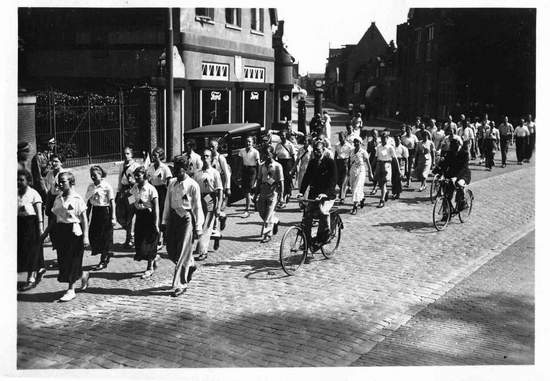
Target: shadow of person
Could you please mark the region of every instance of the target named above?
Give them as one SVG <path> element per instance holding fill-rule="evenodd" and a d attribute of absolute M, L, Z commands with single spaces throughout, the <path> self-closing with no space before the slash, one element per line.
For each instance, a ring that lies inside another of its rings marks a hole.
<path fill-rule="evenodd" d="M 380 223 L 376 225 L 372 225 L 375 227 L 378 226 L 386 226 L 391 227 L 397 230 L 404 230 L 408 232 L 416 231 L 421 230 L 426 230 L 426 232 L 435 232 L 435 228 L 431 222 L 421 221 L 403 221 L 399 222 L 394 222 Z"/>

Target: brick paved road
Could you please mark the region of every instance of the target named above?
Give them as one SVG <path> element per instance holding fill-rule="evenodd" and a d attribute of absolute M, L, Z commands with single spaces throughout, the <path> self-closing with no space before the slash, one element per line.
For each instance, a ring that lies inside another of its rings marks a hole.
<path fill-rule="evenodd" d="M 535 235 L 532 231 L 461 282 L 446 294 L 422 311 L 352 365 L 357 366 L 388 365 L 394 366 L 413 365 L 461 365 L 534 364 L 534 293 Z"/>
<path fill-rule="evenodd" d="M 489 178 L 473 182 L 471 188 L 476 196 L 474 213 L 467 225 L 453 221 L 445 232 L 436 233 L 431 225 L 431 205 L 426 200 L 426 194 L 405 191 L 402 202 L 389 202 L 384 210 L 375 208 L 377 200 L 371 196 L 367 207 L 355 216 L 344 215 L 344 238 L 338 257 L 324 261 L 319 256 L 296 277 L 286 277 L 277 263 L 279 237 L 266 245 L 258 244 L 259 220 L 257 214 L 247 220 L 232 217 L 220 250 L 212 255 L 199 269 L 188 292 L 176 300 L 168 296 L 172 265 L 165 259 L 153 278 L 145 281 L 136 276 L 145 266 L 132 261 L 132 253 L 119 251 L 108 269 L 93 274 L 89 289 L 67 304 L 52 303 L 62 294 L 62 287 L 55 279 L 56 273 L 51 271 L 37 289 L 18 296 L 18 368 L 206 367 L 229 366 L 343 366 L 352 364 L 411 318 L 509 245 L 534 227 L 534 165 L 504 172 L 494 171 Z M 296 209 L 290 208 L 280 214 L 284 227 L 298 220 Z M 85 266 L 96 262 L 87 254 Z M 474 172 L 475 181 L 482 174 L 486 172 Z M 47 250 L 47 259 L 53 258 L 53 252 Z M 117 231 L 117 241 L 121 241 L 121 231 Z"/>

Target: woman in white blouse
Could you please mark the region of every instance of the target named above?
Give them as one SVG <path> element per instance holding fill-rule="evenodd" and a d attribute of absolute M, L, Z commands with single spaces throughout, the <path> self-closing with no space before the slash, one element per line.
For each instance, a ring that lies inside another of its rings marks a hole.
<path fill-rule="evenodd" d="M 350 165 L 350 182 L 352 190 L 352 199 L 353 205 L 351 214 L 356 214 L 359 203 L 362 209 L 365 203 L 364 192 L 364 185 L 366 177 L 367 169 L 371 172 L 368 153 L 361 146 L 361 139 L 355 137 L 354 142 L 354 148 L 350 153 L 349 159 Z"/>
<path fill-rule="evenodd" d="M 86 214 L 86 205 L 82 197 L 74 191 L 75 180 L 74 175 L 69 172 L 63 172 L 59 174 L 58 183 L 61 193 L 56 197 L 52 209 L 52 217 L 42 237 L 43 240 L 50 231 L 55 231 L 57 256 L 59 268 L 58 281 L 68 283 L 68 289 L 64 295 L 58 300 L 62 302 L 67 302 L 75 298 L 75 283 L 80 280 L 82 291 L 88 287 L 89 273 L 82 270 L 82 263 L 84 250 L 84 246 L 89 244 L 88 237 L 88 222 Z"/>
<path fill-rule="evenodd" d="M 157 251 L 158 239 L 160 231 L 159 224 L 159 215 L 158 194 L 156 189 L 147 180 L 145 176 L 146 170 L 142 165 L 134 171 L 134 176 L 136 183 L 130 191 L 131 195 L 129 202 L 134 205 L 136 219 L 135 224 L 135 251 L 134 260 L 138 261 L 147 260 L 147 270 L 142 274 L 142 278 L 147 278 L 152 276 L 157 267 Z"/>
<path fill-rule="evenodd" d="M 159 216 L 162 216 L 166 195 L 168 182 L 172 178 L 172 174 L 168 166 L 164 163 L 165 157 L 165 151 L 160 147 L 156 147 L 152 152 L 151 157 L 152 161 L 147 168 L 147 177 L 150 184 L 154 186 L 158 194 Z M 159 238 L 159 249 L 162 245 L 162 234 L 165 233 L 161 231 L 161 235 Z"/>
<path fill-rule="evenodd" d="M 378 145 L 376 149 L 376 157 L 375 182 L 377 182 L 381 189 L 381 195 L 378 207 L 380 208 L 384 206 L 388 198 L 387 186 L 387 182 L 392 180 L 392 160 L 397 158 L 394 147 L 388 143 L 388 136 L 386 132 L 383 132 L 381 136 L 381 144 Z"/>
<path fill-rule="evenodd" d="M 420 187 L 418 191 L 424 191 L 426 188 L 426 181 L 429 175 L 431 169 L 434 162 L 435 150 L 434 142 L 430 140 L 427 131 L 423 131 L 422 136 L 422 141 L 418 142 L 416 147 L 415 170 L 418 178 L 421 183 Z"/>
<path fill-rule="evenodd" d="M 31 181 L 31 174 L 26 170 L 18 170 L 17 174 L 18 200 L 17 227 L 17 272 L 27 272 L 27 282 L 19 288 L 19 291 L 27 291 L 37 286 L 45 272 L 43 252 L 40 237 L 44 230 L 42 210 L 42 200 L 38 192 L 29 185 Z"/>
<path fill-rule="evenodd" d="M 116 224 L 114 193 L 112 186 L 105 180 L 107 174 L 100 165 L 95 165 L 90 168 L 90 175 L 92 182 L 88 187 L 85 197 L 85 200 L 88 206 L 88 215 L 90 219 L 89 238 L 92 256 L 100 255 L 100 263 L 92 268 L 94 270 L 101 270 L 106 268 L 112 256 L 113 236 L 113 228 Z"/>

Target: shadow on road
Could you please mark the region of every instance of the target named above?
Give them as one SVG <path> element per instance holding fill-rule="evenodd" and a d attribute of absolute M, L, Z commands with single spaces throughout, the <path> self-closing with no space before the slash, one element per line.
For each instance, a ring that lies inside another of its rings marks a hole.
<path fill-rule="evenodd" d="M 487 295 L 479 296 L 465 295 L 461 297 L 446 297 L 424 309 L 405 327 L 401 327 L 398 331 L 357 360 L 351 366 L 381 366 L 385 365 L 400 366 L 429 365 L 425 362 L 428 358 L 430 365 L 465 365 L 534 364 L 534 302 L 531 296 L 499 292 L 494 292 Z M 417 340 L 416 337 L 427 337 L 432 339 Z"/>
<path fill-rule="evenodd" d="M 376 225 L 373 225 L 373 227 L 382 226 L 386 226 L 391 227 L 397 230 L 404 230 L 408 232 L 416 231 L 421 230 L 425 230 L 431 232 L 435 231 L 433 224 L 425 221 L 403 221 L 401 222 L 396 222 L 380 223 Z"/>

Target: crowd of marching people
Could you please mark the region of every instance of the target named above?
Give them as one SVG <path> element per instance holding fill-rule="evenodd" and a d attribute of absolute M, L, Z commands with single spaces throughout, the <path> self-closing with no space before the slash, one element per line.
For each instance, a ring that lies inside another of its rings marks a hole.
<path fill-rule="evenodd" d="M 75 191 L 75 175 L 63 167 L 63 158 L 55 153 L 56 139 L 50 139 L 29 162 L 29 143 L 18 143 L 18 272 L 27 272 L 27 281 L 20 287 L 20 291 L 27 291 L 37 286 L 46 271 L 43 252 L 43 242 L 49 240 L 57 254 L 58 281 L 69 285 L 60 302 L 75 299 L 76 284 L 80 283 L 82 289 L 87 288 L 90 274 L 82 268 L 84 249 L 88 246 L 92 256 L 98 256 L 98 264 L 91 269 L 97 272 L 107 267 L 113 255 L 113 230 L 118 222 L 127 233 L 123 246 L 134 251 L 134 260 L 146 263 L 141 278 L 149 278 L 155 273 L 160 259 L 158 252 L 164 247 L 175 267 L 172 283 L 172 296 L 178 296 L 184 293 L 197 267 L 195 262 L 207 259 L 210 241 L 214 240 L 214 250 L 218 245 L 228 218 L 224 211 L 231 193 L 231 169 L 225 156 L 218 151 L 218 141 L 210 140 L 208 146 L 200 152 L 195 152 L 195 142 L 191 139 L 185 140 L 185 151 L 174 159 L 172 168 L 166 164 L 164 149 L 157 147 L 141 161 L 134 160 L 132 147 L 124 148 L 124 160 L 119 167 L 117 184 L 108 184 L 106 171 L 99 165 L 89 167 L 90 181 L 84 196 Z M 515 127 L 505 118 L 497 125 L 485 115 L 481 120 L 460 115 L 456 123 L 450 114 L 445 122 L 417 117 L 413 124 L 404 124 L 400 131 L 365 129 L 360 114 L 354 115 L 332 146 L 330 116 L 326 113 L 314 116 L 310 124 L 310 135 L 305 135 L 286 128 L 280 131 L 271 131 L 268 140 L 256 146 L 253 136 L 246 138 L 246 146 L 238 153 L 242 160 L 242 188 L 245 195 L 245 209 L 241 217 L 248 218 L 256 209 L 262 221 L 261 242 L 269 242 L 278 229 L 277 211 L 286 207 L 296 188 L 302 196 L 307 188 L 328 198 L 331 207 L 334 203 L 344 205 L 350 194 L 351 215 L 366 205 L 365 185 L 370 185 L 370 195 L 379 194 L 378 208 L 383 208 L 389 199 L 390 188 L 393 199 L 398 200 L 404 188 L 411 188 L 411 180 L 418 179 L 418 191 L 425 191 L 426 183 L 434 168 L 445 157 L 460 154 L 468 161 L 484 165 L 490 171 L 495 165 L 495 154 L 500 150 L 502 168 L 507 165 L 508 146 L 515 144 L 518 165 L 529 162 L 535 148 L 536 127 L 530 114 Z M 275 144 L 271 138 L 274 133 L 280 137 Z"/>

